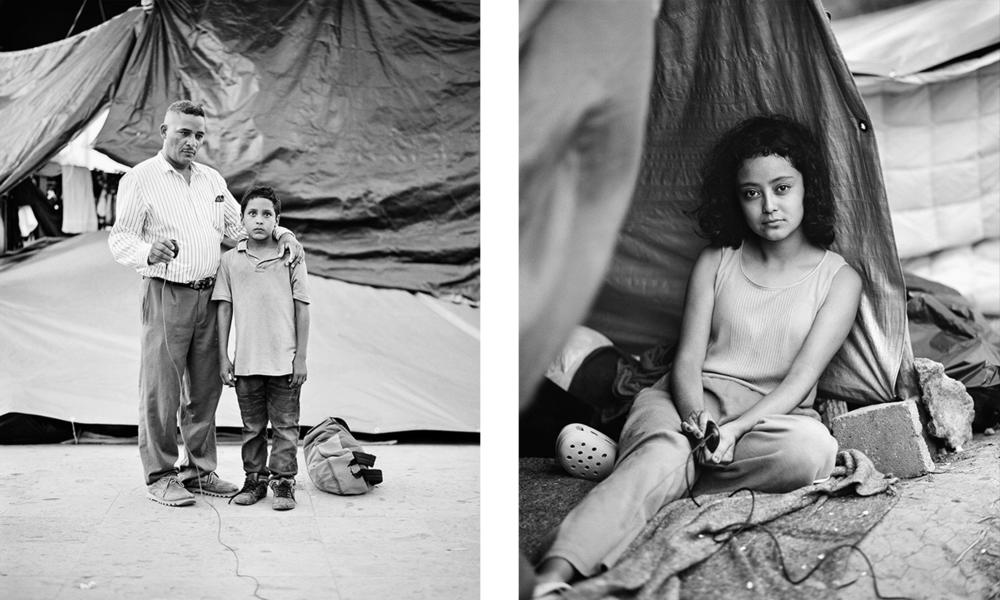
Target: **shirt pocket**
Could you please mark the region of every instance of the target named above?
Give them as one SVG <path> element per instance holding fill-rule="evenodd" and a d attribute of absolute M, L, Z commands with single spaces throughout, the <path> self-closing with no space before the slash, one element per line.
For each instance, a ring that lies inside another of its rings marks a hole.
<path fill-rule="evenodd" d="M 213 188 L 211 197 L 209 199 L 209 213 L 211 218 L 211 222 L 214 228 L 220 235 L 224 236 L 226 231 L 225 220 L 225 196 L 218 188 Z"/>

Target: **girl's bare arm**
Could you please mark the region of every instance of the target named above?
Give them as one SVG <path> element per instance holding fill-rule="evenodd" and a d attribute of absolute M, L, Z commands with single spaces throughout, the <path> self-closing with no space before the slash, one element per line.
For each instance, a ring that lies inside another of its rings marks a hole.
<path fill-rule="evenodd" d="M 702 371 L 711 329 L 711 320 L 714 307 L 714 291 L 715 277 L 722 254 L 721 249 L 709 247 L 703 250 L 696 261 L 688 282 L 678 344 L 670 379 L 673 400 L 682 420 L 704 409 Z"/>

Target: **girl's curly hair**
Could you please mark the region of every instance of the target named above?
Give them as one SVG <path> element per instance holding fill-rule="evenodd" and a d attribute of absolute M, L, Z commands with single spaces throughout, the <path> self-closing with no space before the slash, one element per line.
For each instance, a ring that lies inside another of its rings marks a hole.
<path fill-rule="evenodd" d="M 824 150 L 807 127 L 786 116 L 774 114 L 754 117 L 744 120 L 723 135 L 710 152 L 702 168 L 702 183 L 700 191 L 700 204 L 694 211 L 702 236 L 708 238 L 712 246 L 728 246 L 736 249 L 751 233 L 746 223 L 739 203 L 737 174 L 744 161 L 751 158 L 774 155 L 787 159 L 803 176 L 804 192 L 804 216 L 801 226 L 806 239 L 811 243 L 826 250 L 835 240 L 834 226 L 836 218 L 828 168 Z"/>

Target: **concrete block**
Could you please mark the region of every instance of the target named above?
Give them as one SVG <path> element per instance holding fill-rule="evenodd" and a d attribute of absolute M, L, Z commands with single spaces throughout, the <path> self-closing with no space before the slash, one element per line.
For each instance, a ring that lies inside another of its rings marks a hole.
<path fill-rule="evenodd" d="M 913 363 L 919 378 L 921 390 L 921 399 L 928 412 L 930 418 L 927 428 L 928 433 L 944 440 L 953 451 L 960 451 L 972 438 L 972 424 L 974 417 L 974 402 L 962 383 L 945 375 L 944 367 L 941 363 L 925 358 L 916 358 Z"/>
<path fill-rule="evenodd" d="M 882 473 L 902 478 L 912 478 L 934 470 L 934 465 L 926 442 L 924 438 L 916 402 L 911 400 L 864 407 L 837 417 L 832 422 L 832 432 L 842 449 L 858 449 L 865 453 Z"/>

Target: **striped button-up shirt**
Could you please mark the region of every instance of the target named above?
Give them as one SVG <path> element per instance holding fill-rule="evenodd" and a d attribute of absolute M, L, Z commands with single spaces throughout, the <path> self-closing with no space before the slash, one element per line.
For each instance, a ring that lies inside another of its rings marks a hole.
<path fill-rule="evenodd" d="M 229 191 L 223 178 L 217 171 L 205 165 L 192 162 L 190 183 L 164 159 L 160 152 L 153 157 L 140 163 L 122 177 L 118 188 L 116 221 L 109 237 L 109 245 L 116 262 L 135 268 L 144 277 L 157 277 L 177 282 L 189 282 L 215 276 L 220 262 L 220 246 L 224 235 L 234 240 L 245 236 L 239 204 Z M 153 242 L 160 239 L 177 240 L 179 249 L 176 258 L 168 263 L 146 264 Z"/>

